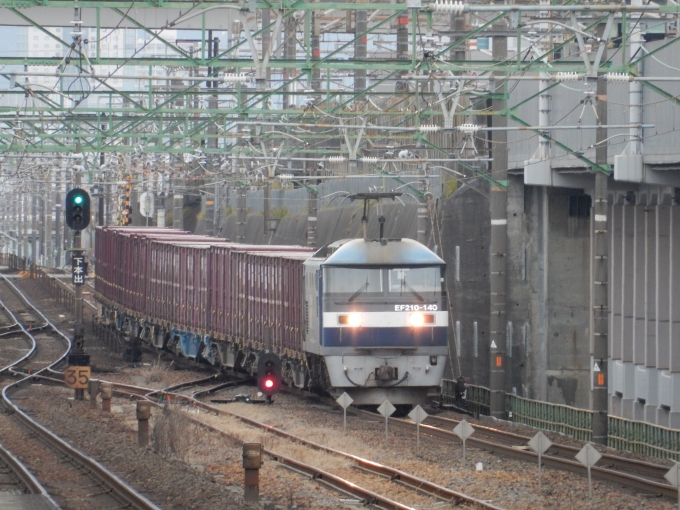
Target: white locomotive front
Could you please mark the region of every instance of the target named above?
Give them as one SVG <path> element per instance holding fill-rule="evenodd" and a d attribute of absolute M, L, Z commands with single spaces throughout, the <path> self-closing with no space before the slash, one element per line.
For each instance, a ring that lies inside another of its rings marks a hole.
<path fill-rule="evenodd" d="M 357 405 L 379 405 L 387 399 L 394 405 L 411 405 L 426 402 L 428 393 L 437 392 L 444 371 L 448 348 L 448 309 L 444 280 L 445 262 L 422 244 L 411 239 L 381 240 L 356 239 L 336 242 L 321 250 L 305 262 L 305 351 L 309 354 L 311 379 L 334 396 L 347 392 Z"/>

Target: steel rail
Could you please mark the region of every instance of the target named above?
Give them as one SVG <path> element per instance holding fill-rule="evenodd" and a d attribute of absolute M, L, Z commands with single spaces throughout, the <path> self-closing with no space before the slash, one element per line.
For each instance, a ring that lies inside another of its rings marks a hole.
<path fill-rule="evenodd" d="M 312 479 L 342 493 L 358 498 L 363 505 L 375 506 L 390 510 L 414 510 L 413 508 L 403 505 L 353 483 L 338 476 L 292 458 L 265 448 L 261 448 L 263 453 L 290 470 L 308 476 Z M 115 394 L 130 398 L 145 399 L 149 400 L 148 396 L 140 394 L 139 390 L 143 388 L 137 388 L 137 392 L 129 392 L 129 385 L 120 385 L 116 383 L 111 383 Z M 241 440 L 225 431 L 219 429 L 192 416 L 186 417 L 195 424 L 232 440 L 241 441 Z M 171 393 L 176 398 L 190 401 L 194 398 L 179 394 Z M 217 409 L 211 409 L 211 413 L 230 414 Z M 152 401 L 151 405 L 157 408 L 162 408 L 162 405 Z M 258 426 L 269 430 L 268 425 L 258 424 Z"/>
<path fill-rule="evenodd" d="M 108 470 L 100 463 L 75 448 L 30 417 L 11 401 L 10 394 L 19 389 L 24 382 L 39 378 L 41 373 L 51 370 L 65 359 L 71 347 L 71 340 L 65 335 L 40 312 L 21 291 L 12 284 L 3 274 L 3 278 L 42 319 L 61 337 L 66 340 L 68 347 L 65 353 L 47 367 L 18 381 L 4 387 L 2 391 L 2 403 L 9 413 L 25 427 L 37 435 L 49 446 L 63 455 L 73 459 L 79 464 L 85 467 L 90 471 L 89 476 L 112 489 L 115 494 L 115 498 L 125 505 L 140 510 L 162 510 L 158 506 L 140 494 L 113 473 Z M 22 331 L 36 344 L 36 340 L 24 326 L 18 323 Z"/>
<path fill-rule="evenodd" d="M 29 335 L 20 323 L 17 317 L 5 306 L 4 302 L 0 301 L 0 307 L 6 314 L 10 316 L 14 323 L 11 327 L 19 328 L 9 333 L 17 334 L 20 333 L 29 340 L 29 352 L 14 362 L 4 367 L 0 368 L 0 374 L 10 370 L 14 367 L 27 361 L 37 353 L 37 343 L 32 335 Z M 14 287 L 9 281 L 3 274 L 3 279 L 9 284 Z"/>
<path fill-rule="evenodd" d="M 595 466 L 591 468 L 592 476 L 646 492 L 659 495 L 676 501 L 678 497 L 678 490 L 669 484 L 656 482 L 626 473 L 611 470 L 611 469 Z M 538 458 L 536 453 L 479 439 L 474 437 L 467 438 L 467 445 L 474 447 L 510 458 L 536 463 Z M 562 458 L 543 455 L 541 464 L 583 475 L 586 475 L 586 467 L 577 462 Z M 460 442 L 460 440 L 454 433 L 428 425 L 420 424 L 420 434 L 427 434 L 437 438 Z M 396 418 L 389 418 L 390 424 L 410 430 L 416 431 L 416 423 Z M 359 414 L 375 419 L 376 415 L 367 411 L 351 408 L 347 410 L 355 414 Z"/>
<path fill-rule="evenodd" d="M 184 401 L 212 414 L 231 416 L 249 425 L 266 430 L 271 433 L 296 443 L 305 445 L 311 448 L 346 458 L 354 462 L 361 468 L 394 481 L 398 481 L 416 491 L 448 502 L 463 503 L 472 505 L 476 508 L 499 510 L 496 506 L 417 477 L 408 473 L 344 452 L 310 441 L 277 428 L 238 414 L 220 409 L 200 401 L 190 396 L 160 390 L 148 393 L 147 388 L 112 382 L 112 387 L 115 393 L 128 398 L 143 398 L 151 401 L 150 395 L 154 394 L 170 396 L 175 399 Z M 311 466 L 304 473 L 309 474 L 317 473 L 326 481 L 332 480 L 323 471 Z M 227 433 L 202 422 L 197 421 L 202 425 L 222 434 Z M 284 458 L 281 454 L 265 451 L 268 455 Z M 383 507 L 387 508 L 400 508 L 398 507 Z M 369 492 L 368 497 L 374 494 Z M 152 404 L 157 405 L 152 399 Z"/>
<path fill-rule="evenodd" d="M 28 330 L 15 318 L 22 332 L 31 338 L 37 346 L 37 343 L 29 331 L 44 329 L 45 327 L 49 327 L 68 344 L 68 348 L 64 354 L 53 363 L 37 372 L 38 374 L 43 371 L 48 371 L 60 363 L 65 360 L 71 348 L 71 339 L 67 336 L 44 315 L 10 280 L 3 275 L 0 275 L 5 282 L 12 288 L 15 293 L 19 295 L 28 306 L 32 309 L 32 313 L 37 314 L 44 323 L 46 325 L 39 328 L 32 328 Z M 12 312 L 5 308 L 13 317 Z"/>
<path fill-rule="evenodd" d="M 672 499 L 677 500 L 678 496 L 677 489 L 664 482 L 660 483 L 626 473 L 614 471 L 605 467 L 596 466 L 591 468 L 593 476 L 602 479 Z M 534 463 L 537 462 L 537 454 L 532 452 L 485 441 L 474 437 L 467 438 L 467 444 L 474 446 L 491 453 L 499 453 L 505 456 Z M 555 457 L 542 455 L 542 464 L 583 475 L 586 475 L 586 468 L 578 462 L 574 462 L 566 458 L 562 459 Z M 427 425 L 421 423 L 420 428 L 422 432 L 438 438 L 447 439 L 461 444 L 460 439 L 452 432 Z M 390 423 L 400 427 L 415 431 L 417 425 L 413 422 L 390 417 Z M 505 434 L 517 439 L 522 438 L 525 443 L 528 438 L 517 434 L 506 433 L 487 427 L 478 427 L 490 431 L 490 436 L 500 437 Z M 375 419 L 377 415 L 351 406 L 347 412 L 367 418 Z M 656 464 L 650 464 L 654 473 L 669 469 Z M 331 399 L 320 399 L 332 407 L 337 404 Z M 611 462 L 615 465 L 623 463 L 628 459 L 613 456 L 619 463 Z M 646 463 L 639 461 L 638 469 L 644 472 Z M 304 392 L 296 391 L 288 392 L 301 396 L 306 396 Z M 438 417 L 429 416 L 428 419 L 437 419 Z M 479 425 L 475 425 L 476 430 Z M 637 469 L 628 469 L 632 471 Z"/>
<path fill-rule="evenodd" d="M 360 498 L 364 505 L 376 506 L 382 508 L 392 510 L 413 510 L 412 507 L 406 506 L 355 484 L 333 474 L 310 465 L 283 455 L 275 453 L 266 449 L 262 449 L 265 453 L 284 466 L 295 471 L 311 476 L 312 479 L 337 490 Z"/>
<path fill-rule="evenodd" d="M 5 387 L 2 392 L 3 404 L 8 411 L 25 427 L 41 438 L 46 444 L 60 453 L 72 459 L 78 464 L 86 468 L 90 471 L 89 475 L 102 484 L 113 490 L 116 499 L 123 504 L 139 510 L 162 510 L 158 506 L 136 491 L 113 473 L 108 470 L 101 464 L 84 453 L 76 449 L 23 412 L 19 407 L 12 403 L 9 393 L 18 390 L 25 379 Z"/>
<path fill-rule="evenodd" d="M 267 455 L 283 466 L 293 471 L 309 476 L 314 480 L 340 492 L 359 498 L 363 505 L 375 506 L 389 510 L 414 510 L 413 508 L 402 504 L 360 486 L 350 481 L 328 472 L 319 468 L 265 448 L 262 448 L 263 453 Z M 194 417 L 187 417 L 194 423 L 213 432 L 233 440 L 242 441 L 225 431 L 221 430 Z M 259 424 L 259 427 L 268 428 L 265 424 Z"/>
<path fill-rule="evenodd" d="M 212 382 L 220 376 L 219 372 L 204 378 L 194 380 L 175 384 L 167 387 L 162 390 L 153 390 L 153 394 L 154 392 L 159 391 L 176 392 L 178 390 L 194 386 L 200 385 L 205 383 Z"/>
<path fill-rule="evenodd" d="M 196 399 L 210 395 L 220 390 L 231 387 L 239 385 L 244 383 L 244 380 L 230 380 L 206 389 L 197 391 L 192 394 L 192 398 Z"/>
<path fill-rule="evenodd" d="M 22 462 L 0 443 L 0 458 L 5 465 L 9 468 L 17 479 L 26 489 L 30 494 L 39 495 L 44 498 L 58 510 L 59 505 L 55 502 L 42 485 L 33 475 Z"/>
<path fill-rule="evenodd" d="M 663 479 L 666 473 L 672 466 L 665 466 L 635 459 L 629 459 L 603 452 L 599 452 L 603 455 L 601 463 L 605 463 L 610 467 L 615 467 L 621 470 L 639 472 L 655 478 Z M 481 425 L 474 425 L 475 432 L 490 438 L 513 443 L 517 445 L 526 445 L 531 438 L 526 436 L 504 431 Z M 573 458 L 581 449 L 576 447 L 562 444 L 553 443 L 549 450 L 542 455 L 559 455 Z M 451 426 L 457 425 L 461 421 L 435 416 L 428 416 L 427 421 L 432 421 Z"/>

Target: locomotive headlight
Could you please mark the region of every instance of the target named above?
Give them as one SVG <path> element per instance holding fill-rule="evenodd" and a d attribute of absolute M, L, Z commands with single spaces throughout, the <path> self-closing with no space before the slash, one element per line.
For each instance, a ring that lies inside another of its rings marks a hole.
<path fill-rule="evenodd" d="M 416 327 L 420 327 L 424 325 L 425 321 L 424 315 L 422 313 L 416 312 L 409 315 L 409 322 L 411 326 Z"/>
<path fill-rule="evenodd" d="M 435 322 L 435 316 L 432 314 L 425 314 L 418 312 L 414 312 L 409 315 L 409 324 L 413 327 L 420 327 L 424 325 L 433 325 Z"/>
<path fill-rule="evenodd" d="M 360 327 L 363 322 L 363 314 L 354 312 L 344 315 L 338 315 L 338 323 L 341 325 L 345 325 L 354 328 Z"/>

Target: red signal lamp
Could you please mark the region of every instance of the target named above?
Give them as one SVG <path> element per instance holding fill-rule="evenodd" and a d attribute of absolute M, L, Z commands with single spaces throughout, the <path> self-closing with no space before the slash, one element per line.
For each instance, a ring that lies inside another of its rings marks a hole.
<path fill-rule="evenodd" d="M 265 388 L 269 389 L 273 389 L 274 385 L 274 380 L 270 378 L 267 378 L 264 382 L 264 384 Z"/>

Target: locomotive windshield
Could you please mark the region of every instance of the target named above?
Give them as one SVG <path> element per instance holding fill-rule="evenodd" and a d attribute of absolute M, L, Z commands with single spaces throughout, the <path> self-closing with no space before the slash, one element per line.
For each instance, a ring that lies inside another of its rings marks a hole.
<path fill-rule="evenodd" d="M 440 266 L 410 268 L 406 267 L 390 268 L 360 268 L 328 267 L 324 268 L 324 294 L 329 297 L 342 299 L 351 302 L 380 297 L 388 299 L 394 299 L 422 301 L 437 299 L 441 296 L 441 270 Z"/>

